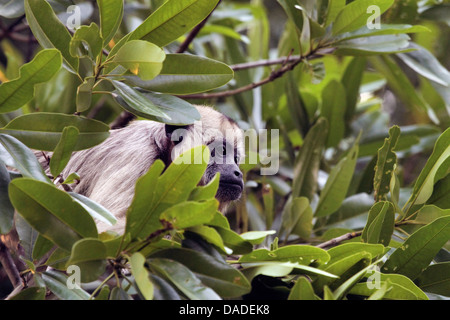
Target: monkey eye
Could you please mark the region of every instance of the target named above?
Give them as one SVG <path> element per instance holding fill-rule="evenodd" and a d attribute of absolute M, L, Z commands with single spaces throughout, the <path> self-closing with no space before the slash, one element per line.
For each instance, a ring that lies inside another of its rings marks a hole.
<path fill-rule="evenodd" d="M 238 155 L 235 155 L 234 158 L 235 163 L 238 164 L 239 160 L 240 160 Z"/>
<path fill-rule="evenodd" d="M 183 141 L 183 137 L 181 134 L 178 138 L 178 140 L 172 142 L 175 144 L 176 145 L 177 145 Z"/>

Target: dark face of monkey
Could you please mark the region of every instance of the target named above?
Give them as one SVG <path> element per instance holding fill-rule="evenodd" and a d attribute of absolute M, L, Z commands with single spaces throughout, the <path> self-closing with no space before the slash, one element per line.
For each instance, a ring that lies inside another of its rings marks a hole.
<path fill-rule="evenodd" d="M 220 202 L 227 202 L 239 199 L 243 190 L 243 175 L 239 168 L 238 163 L 239 159 L 237 155 L 237 150 L 233 148 L 233 146 L 224 140 L 218 140 L 208 145 L 211 153 L 210 161 L 207 167 L 205 174 L 208 183 L 218 172 L 220 173 L 219 188 L 216 197 Z"/>

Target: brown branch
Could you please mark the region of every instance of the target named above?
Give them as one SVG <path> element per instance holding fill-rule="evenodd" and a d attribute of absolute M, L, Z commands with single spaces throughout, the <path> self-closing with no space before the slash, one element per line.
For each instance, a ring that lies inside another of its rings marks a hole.
<path fill-rule="evenodd" d="M 352 239 L 361 235 L 362 233 L 362 231 L 357 231 L 359 232 L 351 232 L 338 237 L 337 237 L 325 242 L 318 245 L 316 247 L 324 249 L 326 248 L 335 246 L 344 241 Z"/>
<path fill-rule="evenodd" d="M 198 34 L 202 28 L 203 28 L 207 21 L 214 11 L 218 6 L 220 4 L 221 0 L 219 0 L 216 6 L 208 16 L 196 26 L 195 27 L 189 34 L 185 40 L 180 46 L 176 52 L 177 53 L 181 53 L 185 52 L 191 43 Z"/>
<path fill-rule="evenodd" d="M 0 262 L 9 278 L 14 288 L 18 286 L 23 285 L 18 268 L 14 262 L 13 258 L 12 258 L 8 248 L 0 241 Z"/>
<path fill-rule="evenodd" d="M 219 92 L 184 95 L 178 95 L 178 97 L 185 99 L 206 99 L 227 97 L 251 90 L 264 85 L 281 77 L 287 72 L 292 70 L 299 64 L 304 61 L 308 61 L 322 57 L 322 56 L 331 52 L 330 50 L 320 50 L 319 48 L 305 56 L 290 56 L 281 58 L 274 60 L 264 60 L 231 66 L 235 71 L 245 69 L 263 66 L 268 66 L 278 64 L 282 65 L 279 69 L 272 71 L 268 77 L 257 82 L 255 82 L 239 88 Z"/>
<path fill-rule="evenodd" d="M 136 118 L 137 117 L 133 114 L 129 112 L 124 110 L 113 122 L 110 126 L 111 129 L 119 129 L 125 127 L 128 123 Z"/>

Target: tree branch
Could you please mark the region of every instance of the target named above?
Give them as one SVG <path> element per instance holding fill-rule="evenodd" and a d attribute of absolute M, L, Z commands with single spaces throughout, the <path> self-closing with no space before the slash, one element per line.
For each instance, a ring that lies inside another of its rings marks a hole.
<path fill-rule="evenodd" d="M 362 231 L 357 231 L 359 232 L 351 232 L 335 238 L 320 244 L 316 246 L 316 247 L 324 249 L 326 248 L 335 246 L 344 241 L 352 239 L 361 235 L 362 233 Z"/>
<path fill-rule="evenodd" d="M 220 92 L 185 95 L 178 95 L 178 97 L 185 99 L 205 99 L 226 97 L 248 91 L 266 84 L 279 78 L 289 71 L 293 70 L 301 62 L 315 59 L 321 57 L 328 52 L 321 51 L 320 53 L 318 49 L 305 56 L 290 56 L 273 60 L 265 60 L 259 61 L 236 65 L 232 66 L 234 71 L 261 66 L 267 66 L 277 64 L 284 64 L 280 68 L 271 72 L 269 76 L 262 80 L 239 88 Z"/>
<path fill-rule="evenodd" d="M 180 46 L 176 52 L 177 53 L 181 53 L 185 52 L 191 43 L 198 34 L 202 28 L 203 28 L 207 21 L 214 11 L 218 6 L 220 4 L 221 0 L 219 0 L 219 1 L 216 6 L 208 16 L 196 26 L 195 27 L 189 34 L 185 40 Z"/>
<path fill-rule="evenodd" d="M 20 274 L 15 263 L 14 262 L 13 258 L 12 258 L 8 248 L 4 245 L 2 241 L 0 241 L 0 262 L 9 278 L 14 288 L 22 284 L 22 280 L 21 279 Z"/>

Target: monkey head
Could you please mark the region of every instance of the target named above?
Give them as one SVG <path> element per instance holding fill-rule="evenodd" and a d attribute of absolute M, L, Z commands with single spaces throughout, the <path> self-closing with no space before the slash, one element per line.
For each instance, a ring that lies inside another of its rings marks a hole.
<path fill-rule="evenodd" d="M 205 172 L 199 184 L 204 185 L 211 181 L 218 172 L 220 175 L 219 186 L 216 197 L 224 209 L 229 202 L 239 199 L 243 190 L 243 175 L 239 167 L 239 162 L 244 153 L 243 138 L 242 130 L 238 126 L 236 122 L 211 108 L 198 106 L 197 108 L 201 116 L 201 120 L 191 125 L 185 126 L 181 126 L 165 125 L 166 136 L 171 140 L 172 144 L 171 156 L 173 160 L 182 153 L 196 146 L 203 145 L 207 146 L 210 154 L 209 161 Z"/>

